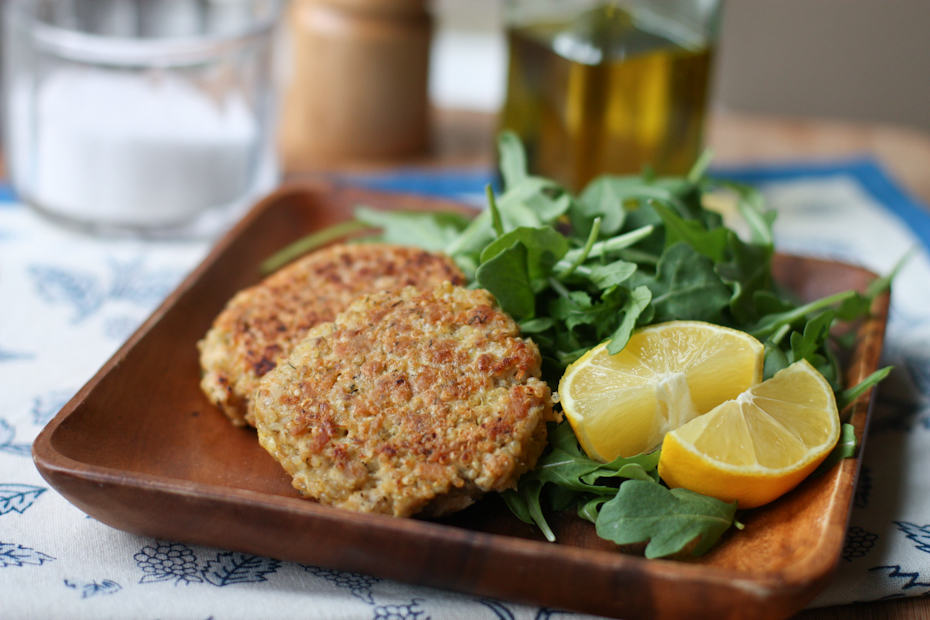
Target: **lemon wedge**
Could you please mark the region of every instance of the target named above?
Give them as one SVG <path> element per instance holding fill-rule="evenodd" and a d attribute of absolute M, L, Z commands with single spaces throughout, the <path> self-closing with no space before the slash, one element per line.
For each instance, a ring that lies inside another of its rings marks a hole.
<path fill-rule="evenodd" d="M 619 456 L 630 456 L 653 449 L 661 443 L 665 434 L 724 402 L 739 395 L 762 378 L 764 347 L 759 341 L 744 332 L 701 321 L 671 321 L 650 326 L 634 332 L 624 349 L 614 355 L 607 353 L 607 342 L 594 347 L 567 368 L 559 384 L 558 394 L 564 412 L 585 452 L 593 459 L 609 461 Z"/>
<path fill-rule="evenodd" d="M 828 455 L 840 438 L 840 423 L 833 389 L 822 375 L 806 361 L 802 360 L 778 372 L 771 378 L 668 433 L 663 441 L 658 473 L 669 487 L 681 487 L 726 501 L 737 501 L 740 508 L 750 508 L 770 502 L 794 487 L 814 470 Z"/>

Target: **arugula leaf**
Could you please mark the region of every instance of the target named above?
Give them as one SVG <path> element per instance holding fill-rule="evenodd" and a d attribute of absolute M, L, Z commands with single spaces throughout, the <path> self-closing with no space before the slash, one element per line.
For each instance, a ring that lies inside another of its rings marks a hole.
<path fill-rule="evenodd" d="M 480 254 L 480 259 L 483 264 L 510 248 L 517 243 L 521 243 L 526 249 L 527 254 L 526 273 L 536 292 L 545 286 L 545 282 L 555 266 L 569 249 L 569 242 L 564 236 L 550 226 L 536 228 L 524 227 L 519 227 L 499 237 L 487 245 Z"/>
<path fill-rule="evenodd" d="M 535 524 L 549 542 L 554 542 L 556 538 L 543 513 L 540 498 L 543 485 L 541 480 L 530 478 L 519 486 L 517 491 L 508 490 L 500 494 L 503 500 L 514 515 L 524 522 Z"/>
<path fill-rule="evenodd" d="M 532 475 L 545 483 L 552 483 L 558 486 L 586 493 L 607 494 L 613 495 L 616 491 L 616 487 L 596 483 L 600 478 L 624 477 L 622 478 L 639 477 L 640 470 L 655 469 L 658 463 L 658 452 L 626 458 L 621 457 L 607 464 L 591 459 L 581 451 L 569 424 L 565 422 L 550 426 L 550 450 L 540 458 Z M 627 469 L 631 476 L 619 472 L 628 466 L 634 466 Z"/>
<path fill-rule="evenodd" d="M 395 211 L 391 212 L 360 206 L 354 210 L 355 219 L 373 228 L 381 228 L 380 238 L 385 242 L 419 247 L 433 251 L 442 251 L 449 243 L 458 238 L 471 220 L 460 213 L 440 212 L 435 213 Z"/>
<path fill-rule="evenodd" d="M 461 257 L 465 257 L 473 255 L 477 256 L 486 245 L 495 238 L 491 222 L 491 214 L 489 210 L 484 210 L 477 214 L 459 236 L 445 247 L 444 251 L 457 260 Z"/>
<path fill-rule="evenodd" d="M 598 535 L 619 544 L 629 544 L 649 541 L 644 552 L 647 558 L 663 557 L 681 552 L 691 543 L 690 555 L 701 555 L 711 548 L 733 523 L 736 509 L 736 503 L 727 503 L 683 489 L 670 489 L 654 483 L 637 480 L 630 480 L 622 484 L 616 496 L 603 504 L 598 514 L 595 524 Z"/>
<path fill-rule="evenodd" d="M 686 243 L 678 242 L 665 250 L 660 258 L 655 278 L 642 282 L 652 291 L 652 304 L 655 309 L 655 322 L 685 318 L 715 322 L 721 322 L 723 308 L 728 306 L 732 291 L 721 281 L 715 270 L 713 262 Z"/>
<path fill-rule="evenodd" d="M 601 265 L 592 265 L 583 272 L 593 285 L 601 289 L 605 289 L 622 284 L 635 273 L 638 267 L 635 263 L 623 260 L 618 260 L 607 264 Z"/>
<path fill-rule="evenodd" d="M 771 378 L 778 371 L 788 367 L 790 364 L 787 353 L 776 344 L 769 340 L 765 342 L 764 364 L 763 371 L 763 379 Z"/>
<path fill-rule="evenodd" d="M 856 385 L 848 388 L 844 390 L 838 395 L 837 402 L 838 407 L 842 410 L 884 379 L 888 376 L 893 367 L 887 366 L 873 372 Z"/>
<path fill-rule="evenodd" d="M 744 325 L 758 319 L 762 310 L 756 302 L 757 293 L 764 293 L 772 289 L 773 283 L 771 260 L 773 252 L 771 246 L 745 243 L 732 231 L 728 236 L 728 259 L 720 262 L 716 266 L 716 270 L 722 281 L 733 290 L 729 304 L 729 310 L 735 322 Z"/>
<path fill-rule="evenodd" d="M 774 334 L 781 328 L 785 326 L 789 327 L 796 323 L 804 321 L 807 316 L 821 310 L 843 302 L 858 295 L 853 291 L 843 291 L 797 307 L 791 307 L 786 310 L 765 315 L 755 324 L 747 327 L 746 331 L 758 338 L 763 339 Z"/>
<path fill-rule="evenodd" d="M 835 462 L 846 458 L 850 458 L 855 456 L 858 446 L 858 442 L 855 433 L 855 429 L 852 424 L 844 423 L 841 428 L 841 436 L 836 446 L 827 460 L 833 459 Z"/>
<path fill-rule="evenodd" d="M 790 339 L 790 349 L 789 361 L 793 363 L 802 359 L 807 359 L 815 367 L 822 364 L 822 359 L 818 354 L 821 344 L 827 337 L 835 318 L 835 313 L 828 309 L 817 314 L 807 321 L 802 332 L 793 332 Z"/>
<path fill-rule="evenodd" d="M 543 332 L 555 326 L 556 323 L 554 319 L 550 317 L 537 317 L 535 318 L 525 320 L 519 323 L 521 333 L 526 334 L 534 334 Z"/>
<path fill-rule="evenodd" d="M 827 457 L 818 467 L 812 475 L 815 476 L 825 473 L 838 463 L 844 459 L 854 457 L 858 449 L 858 441 L 855 433 L 855 429 L 851 424 L 845 423 L 841 425 L 841 433 L 837 444 Z"/>
<path fill-rule="evenodd" d="M 658 452 L 626 459 L 620 458 L 608 464 L 592 460 L 581 451 L 569 423 L 549 424 L 550 449 L 539 460 L 535 469 L 521 477 L 516 491 L 508 490 L 501 494 L 508 507 L 522 521 L 536 524 L 549 541 L 555 541 L 555 536 L 545 518 L 543 491 L 550 484 L 563 493 L 550 493 L 549 509 L 564 509 L 567 502 L 572 503 L 576 501 L 579 493 L 585 496 L 595 495 L 605 500 L 615 495 L 616 487 L 597 483 L 598 478 L 622 478 L 649 479 L 651 484 L 658 484 L 645 470 L 655 470 L 658 462 Z"/>
<path fill-rule="evenodd" d="M 631 291 L 628 299 L 621 310 L 623 318 L 611 335 L 607 350 L 612 355 L 620 352 L 628 341 L 637 322 L 652 300 L 652 293 L 648 287 L 640 286 Z"/>
<path fill-rule="evenodd" d="M 738 195 L 737 206 L 743 219 L 748 225 L 753 244 L 762 247 L 772 248 L 774 243 L 773 226 L 776 215 L 775 211 L 765 209 L 762 196 L 757 190 L 744 184 L 728 181 L 715 180 L 708 185 L 716 185 L 730 189 Z"/>
<path fill-rule="evenodd" d="M 479 284 L 493 294 L 503 310 L 519 320 L 533 318 L 535 311 L 535 297 L 528 269 L 528 252 L 526 246 L 518 241 L 509 247 L 499 252 L 479 266 L 476 273 L 476 279 Z"/>
<path fill-rule="evenodd" d="M 509 188 L 518 185 L 527 178 L 527 166 L 525 153 L 519 137 L 513 131 L 503 131 L 498 138 L 498 147 L 501 173 L 505 186 Z"/>
<path fill-rule="evenodd" d="M 693 249 L 716 263 L 723 261 L 731 232 L 723 227 L 708 229 L 697 220 L 686 220 L 675 213 L 661 203 L 657 203 L 652 206 L 659 214 L 665 224 L 666 238 L 666 246 L 672 246 L 679 242 L 685 242 Z"/>
<path fill-rule="evenodd" d="M 622 478 L 635 479 L 652 482 L 658 482 L 657 468 L 661 452 L 657 449 L 652 452 L 628 457 L 620 457 L 606 464 L 602 464 L 596 469 L 584 474 L 578 477 L 585 483 L 591 485 L 595 484 L 598 479 L 609 478 Z"/>
<path fill-rule="evenodd" d="M 530 196 L 525 199 L 524 204 L 534 212 L 542 223 L 549 222 L 553 222 L 570 210 L 573 204 L 572 197 L 566 193 L 561 193 L 554 196 L 549 193 L 553 188 L 551 186 L 548 191 L 544 190 Z"/>
<path fill-rule="evenodd" d="M 596 523 L 597 518 L 601 507 L 609 498 L 602 496 L 596 496 L 587 501 L 581 503 L 578 508 L 577 512 L 578 516 L 592 523 Z"/>
<path fill-rule="evenodd" d="M 623 188 L 619 186 L 624 182 L 616 177 L 603 176 L 596 179 L 589 183 L 579 197 L 577 209 L 573 213 L 573 227 L 577 230 L 589 230 L 594 219 L 598 218 L 602 219 L 601 230 L 604 235 L 613 235 L 621 229 L 626 216 L 626 212 L 623 207 Z"/>

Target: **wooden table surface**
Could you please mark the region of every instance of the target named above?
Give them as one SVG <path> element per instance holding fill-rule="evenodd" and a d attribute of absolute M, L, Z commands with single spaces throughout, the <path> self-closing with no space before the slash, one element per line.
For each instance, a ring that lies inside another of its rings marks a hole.
<path fill-rule="evenodd" d="M 721 164 L 771 163 L 782 161 L 799 161 L 834 160 L 865 155 L 875 158 L 899 184 L 926 205 L 930 205 L 930 135 L 903 127 L 813 119 L 791 119 L 718 113 L 711 118 L 707 142 L 714 151 L 714 162 Z M 460 166 L 487 166 L 492 160 L 496 125 L 494 116 L 473 112 L 436 109 L 434 116 L 433 150 L 429 155 L 400 162 L 343 162 L 327 170 L 375 170 L 397 165 Z M 930 596 L 836 607 L 807 611 L 797 616 L 805 620 L 908 618 L 930 620 Z M 326 174 L 326 170 L 309 162 L 290 162 L 286 169 L 289 177 L 306 178 Z M 3 174 L 3 163 L 0 157 L 0 179 Z"/>

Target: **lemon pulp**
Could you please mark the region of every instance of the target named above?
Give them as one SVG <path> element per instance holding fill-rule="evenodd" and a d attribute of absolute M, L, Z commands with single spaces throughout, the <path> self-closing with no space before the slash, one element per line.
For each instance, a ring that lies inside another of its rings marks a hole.
<path fill-rule="evenodd" d="M 611 356 L 607 351 L 607 342 L 596 346 L 567 368 L 560 382 L 558 392 L 563 409 L 582 447 L 591 458 L 606 461 L 651 450 L 659 445 L 666 433 L 692 420 L 723 402 L 735 397 L 761 380 L 764 348 L 760 342 L 744 332 L 701 321 L 671 321 L 650 326 L 634 332 L 624 349 Z"/>
<path fill-rule="evenodd" d="M 797 485 L 825 459 L 839 439 L 840 423 L 833 389 L 823 376 L 806 361 L 802 360 L 778 372 L 770 379 L 668 433 L 663 441 L 658 474 L 671 487 L 682 487 L 726 501 L 737 501 L 742 509 L 770 502 Z"/>

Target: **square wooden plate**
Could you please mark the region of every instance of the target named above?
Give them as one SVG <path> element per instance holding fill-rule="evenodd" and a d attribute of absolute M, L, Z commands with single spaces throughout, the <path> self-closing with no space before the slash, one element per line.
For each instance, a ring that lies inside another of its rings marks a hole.
<path fill-rule="evenodd" d="M 800 609 L 828 582 L 840 556 L 860 459 L 847 459 L 825 474 L 810 479 L 775 503 L 743 514 L 746 530 L 730 533 L 714 551 L 696 561 L 646 560 L 597 538 L 591 525 L 573 516 L 555 517 L 559 543 L 545 543 L 532 528 L 512 517 L 498 498 L 491 497 L 443 522 L 347 512 L 299 498 L 282 469 L 259 447 L 253 430 L 236 428 L 200 394 L 196 344 L 231 295 L 261 278 L 256 266 L 274 251 L 305 234 L 348 218 L 357 203 L 383 208 L 464 209 L 452 203 L 343 188 L 308 186 L 284 188 L 258 204 L 42 431 L 33 446 L 35 463 L 49 484 L 86 513 L 113 527 L 155 537 L 219 547 L 516 601 L 622 617 L 784 617 Z M 807 300 L 848 288 L 863 289 L 874 276 L 857 266 L 779 255 L 775 271 L 780 281 Z M 858 327 L 858 343 L 847 365 L 847 379 L 853 384 L 877 368 L 889 303 L 886 295 L 876 301 L 872 318 Z M 870 396 L 865 396 L 845 412 L 862 440 L 868 422 Z"/>

